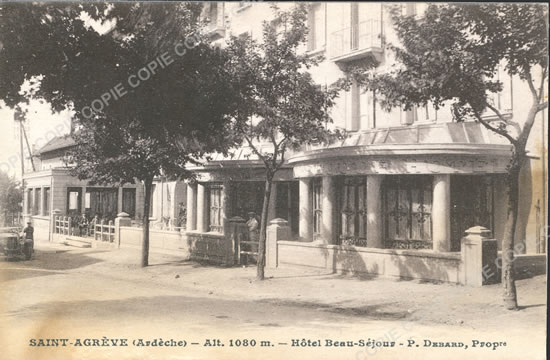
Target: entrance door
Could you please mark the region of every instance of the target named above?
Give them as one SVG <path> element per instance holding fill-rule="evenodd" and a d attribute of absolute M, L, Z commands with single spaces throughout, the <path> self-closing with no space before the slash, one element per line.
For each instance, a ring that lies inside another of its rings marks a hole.
<path fill-rule="evenodd" d="M 461 239 L 464 235 L 464 231 L 473 226 L 483 226 L 493 231 L 493 200 L 494 192 L 493 177 L 484 175 L 457 175 L 451 177 L 451 251 L 460 251 L 460 245 Z"/>

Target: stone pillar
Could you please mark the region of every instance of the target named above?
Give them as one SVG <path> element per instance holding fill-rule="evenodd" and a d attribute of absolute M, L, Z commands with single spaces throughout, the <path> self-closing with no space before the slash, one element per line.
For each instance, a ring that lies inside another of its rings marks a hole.
<path fill-rule="evenodd" d="M 434 175 L 433 186 L 432 212 L 433 244 L 433 250 L 437 252 L 449 252 L 451 249 L 451 237 L 450 214 L 451 210 L 450 193 L 450 174 L 443 174 L 441 175 Z"/>
<path fill-rule="evenodd" d="M 119 214 L 123 212 L 123 188 L 121 185 L 118 189 L 117 200 L 117 214 Z"/>
<path fill-rule="evenodd" d="M 273 182 L 271 187 L 271 191 L 270 200 L 268 208 L 268 221 L 270 221 L 276 218 L 276 213 L 277 193 L 277 183 Z"/>
<path fill-rule="evenodd" d="M 290 236 L 290 228 L 288 225 L 288 221 L 280 218 L 276 218 L 270 222 L 267 229 L 266 246 L 266 267 L 271 268 L 277 268 L 278 264 L 278 248 L 277 241 L 282 240 L 289 240 Z"/>
<path fill-rule="evenodd" d="M 367 202 L 366 206 L 367 214 L 367 246 L 374 248 L 384 248 L 383 233 L 383 226 L 382 201 L 381 186 L 383 178 L 383 175 L 367 175 Z"/>
<path fill-rule="evenodd" d="M 307 178 L 303 178 L 299 180 L 299 234 L 300 240 L 308 242 L 312 241 L 312 225 L 313 219 L 312 212 L 311 185 L 311 179 Z"/>
<path fill-rule="evenodd" d="M 129 216 L 129 214 L 123 212 L 119 213 L 118 213 L 114 223 L 115 227 L 115 240 L 119 249 L 121 246 L 121 236 L 120 227 L 123 226 L 127 227 L 131 226 L 131 220 Z"/>
<path fill-rule="evenodd" d="M 322 181 L 322 217 L 321 236 L 324 243 L 330 244 L 334 244 L 334 218 L 335 196 L 334 181 L 332 176 L 323 176 Z"/>
<path fill-rule="evenodd" d="M 481 226 L 475 226 L 465 231 L 466 235 L 461 241 L 461 256 L 462 262 L 460 276 L 460 284 L 480 287 L 479 286 L 500 282 L 500 274 L 498 274 L 497 253 L 497 241 L 491 238 L 491 231 Z"/>
<path fill-rule="evenodd" d="M 196 230 L 196 226 L 197 222 L 196 223 L 197 207 L 197 183 L 187 183 L 187 199 L 186 210 L 187 214 L 186 225 L 186 230 L 191 231 Z"/>
<path fill-rule="evenodd" d="M 86 209 L 85 203 L 86 195 L 86 186 L 82 186 L 81 199 L 80 198 L 81 204 L 81 213 L 84 214 Z"/>
<path fill-rule="evenodd" d="M 208 218 L 206 213 L 207 209 L 207 200 L 206 198 L 207 192 L 204 185 L 199 183 L 197 186 L 197 215 L 196 219 L 197 223 L 197 231 L 202 232 L 207 232 L 208 230 L 207 218 Z"/>
<path fill-rule="evenodd" d="M 52 235 L 56 233 L 55 222 L 56 218 L 60 217 L 62 211 L 56 208 L 51 213 L 50 220 L 51 224 L 50 228 L 51 230 L 49 238 L 49 241 L 53 241 L 54 235 Z"/>

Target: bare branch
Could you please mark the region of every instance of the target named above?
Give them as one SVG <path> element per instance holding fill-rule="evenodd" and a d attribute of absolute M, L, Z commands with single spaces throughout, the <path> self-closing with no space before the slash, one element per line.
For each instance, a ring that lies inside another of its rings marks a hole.
<path fill-rule="evenodd" d="M 544 103 L 539 104 L 537 108 L 537 112 L 545 109 L 548 107 L 548 102 L 544 102 Z"/>
<path fill-rule="evenodd" d="M 510 135 L 504 130 L 502 130 L 491 125 L 485 120 L 483 120 L 479 113 L 476 111 L 474 111 L 475 116 L 478 121 L 485 127 L 490 130 L 504 137 L 508 140 L 514 145 L 517 145 L 518 141 Z"/>
<path fill-rule="evenodd" d="M 507 119 L 502 115 L 498 109 L 489 103 L 487 101 L 487 107 L 493 111 L 501 121 L 508 123 Z"/>
<path fill-rule="evenodd" d="M 252 150 L 264 163 L 267 168 L 269 168 L 269 163 L 266 158 L 257 148 L 253 143 L 249 137 L 250 136 L 244 135 L 244 137 Z"/>

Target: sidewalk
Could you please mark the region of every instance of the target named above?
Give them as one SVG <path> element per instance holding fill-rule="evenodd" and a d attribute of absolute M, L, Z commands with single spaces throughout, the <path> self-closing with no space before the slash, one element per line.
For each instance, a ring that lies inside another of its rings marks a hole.
<path fill-rule="evenodd" d="M 96 249 L 79 249 L 57 244 L 40 243 L 36 246 L 38 259 L 45 261 L 67 261 L 80 271 L 92 271 L 112 278 L 134 280 L 138 282 L 151 282 L 175 290 L 180 290 L 187 295 L 203 295 L 226 299 L 246 299 L 275 304 L 285 304 L 329 312 L 363 317 L 375 320 L 404 320 L 427 324 L 446 324 L 477 329 L 494 329 L 506 324 L 531 330 L 545 327 L 546 303 L 546 279 L 544 275 L 517 281 L 518 300 L 522 310 L 509 312 L 501 307 L 501 284 L 475 288 L 451 284 L 422 283 L 418 281 L 384 279 L 333 274 L 323 270 L 295 268 L 266 269 L 266 279 L 262 281 L 255 280 L 256 266 L 227 268 L 187 261 L 172 255 L 150 254 L 150 267 L 144 268 L 139 267 L 140 250 L 124 249 L 109 251 L 100 251 Z M 83 260 L 76 260 L 73 255 L 77 255 Z"/>

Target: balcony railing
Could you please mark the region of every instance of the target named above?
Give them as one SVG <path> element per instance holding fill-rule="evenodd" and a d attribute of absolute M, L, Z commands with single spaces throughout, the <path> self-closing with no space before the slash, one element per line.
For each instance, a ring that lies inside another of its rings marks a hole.
<path fill-rule="evenodd" d="M 370 53 L 382 53 L 381 21 L 376 19 L 371 19 L 359 23 L 355 26 L 336 31 L 331 34 L 330 41 L 331 46 L 330 55 L 335 61 L 353 59 L 367 55 Z"/>

